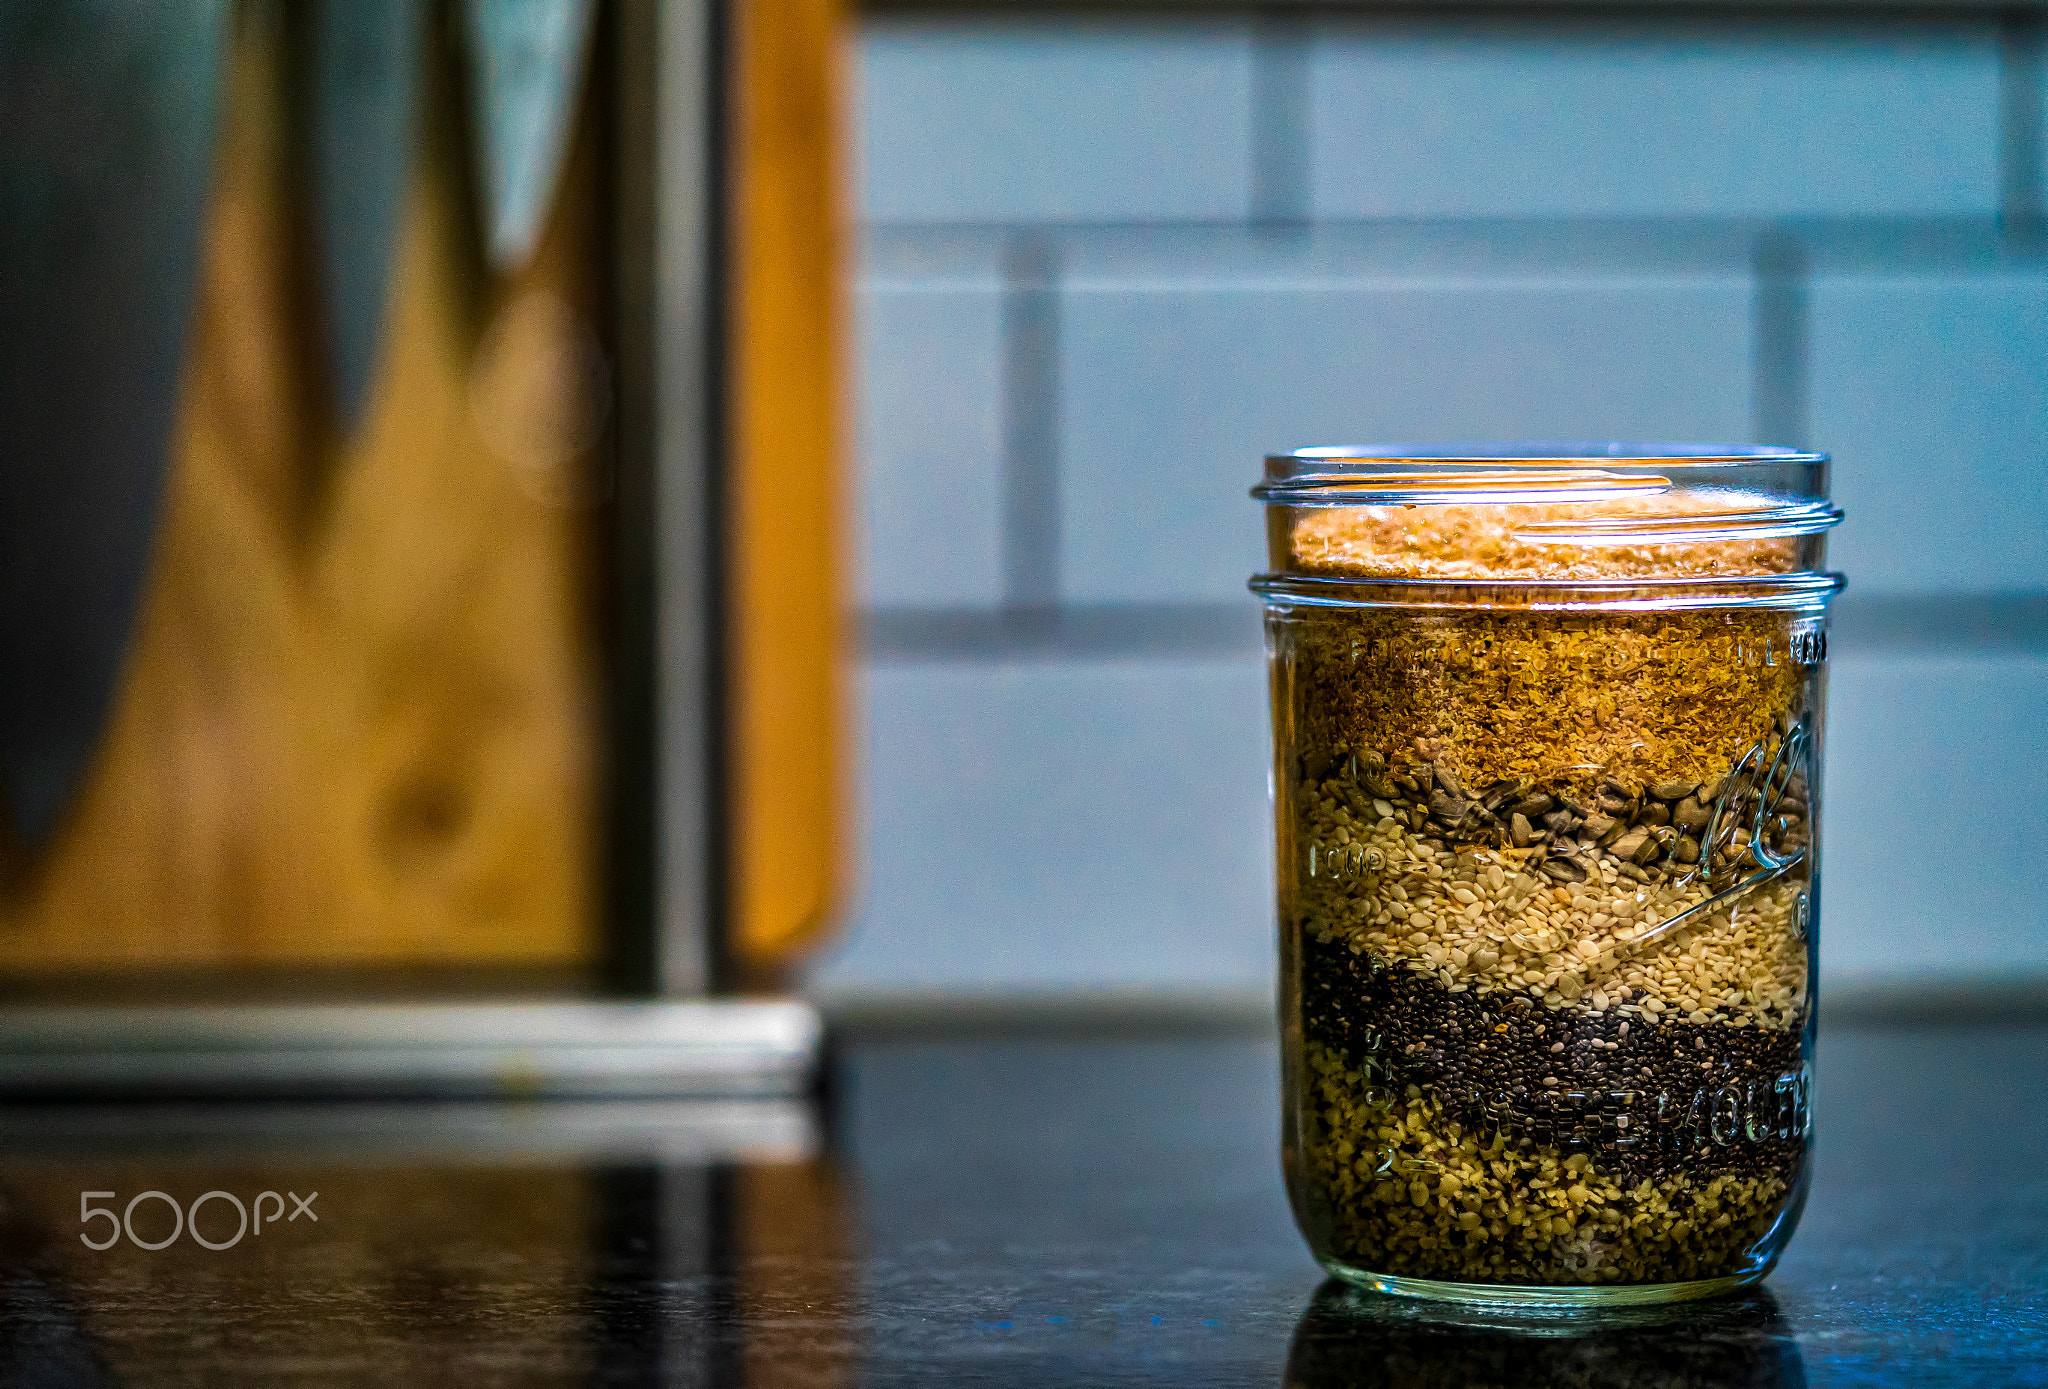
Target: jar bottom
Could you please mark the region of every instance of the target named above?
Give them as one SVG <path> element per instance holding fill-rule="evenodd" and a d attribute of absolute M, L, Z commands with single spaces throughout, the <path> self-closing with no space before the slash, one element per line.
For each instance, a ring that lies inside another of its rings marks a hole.
<path fill-rule="evenodd" d="M 1661 1304 L 1720 1297 L 1755 1284 L 1765 1276 L 1768 1267 L 1759 1267 L 1719 1278 L 1666 1283 L 1599 1286 L 1485 1284 L 1441 1281 L 1377 1273 L 1327 1258 L 1317 1260 L 1329 1274 L 1352 1285 L 1385 1294 L 1434 1301 L 1485 1305 L 1496 1309 L 1547 1312 Z"/>

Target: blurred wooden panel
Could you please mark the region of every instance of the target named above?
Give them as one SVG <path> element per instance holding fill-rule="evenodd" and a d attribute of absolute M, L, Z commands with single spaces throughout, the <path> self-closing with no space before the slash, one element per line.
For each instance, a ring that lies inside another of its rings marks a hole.
<path fill-rule="evenodd" d="M 293 191 L 279 48 L 252 5 L 237 38 L 185 394 L 151 590 L 96 768 L 43 856 L 15 870 L 0 908 L 0 970 L 15 972 L 255 965 L 453 963 L 576 966 L 593 952 L 600 728 L 589 514 L 594 463 L 587 323 L 600 262 L 589 121 L 534 263 L 509 283 L 490 283 L 478 257 L 449 54 L 440 54 L 385 327 L 383 363 L 360 437 L 342 440 L 314 366 L 308 237 Z"/>
<path fill-rule="evenodd" d="M 739 0 L 734 9 L 733 301 L 731 530 L 732 830 L 734 885 L 731 945 L 740 977 L 769 978 L 827 928 L 844 874 L 843 693 L 838 676 L 842 632 L 841 473 L 842 184 L 844 16 L 837 0 Z"/>
<path fill-rule="evenodd" d="M 531 264 L 502 282 L 483 267 L 451 54 L 438 51 L 373 393 L 358 437 L 342 439 L 319 367 L 309 230 L 296 188 L 279 38 L 248 5 L 236 43 L 185 392 L 151 588 L 96 768 L 39 859 L 15 865 L 0 901 L 0 974 L 443 965 L 585 970 L 599 951 L 604 737 L 599 565 L 605 378 L 597 306 L 607 289 L 603 124 L 585 111 L 549 227 Z M 731 12 L 727 504 L 728 939 L 738 980 L 770 980 L 827 926 L 841 876 L 840 647 L 841 15 L 834 0 L 743 0 Z"/>

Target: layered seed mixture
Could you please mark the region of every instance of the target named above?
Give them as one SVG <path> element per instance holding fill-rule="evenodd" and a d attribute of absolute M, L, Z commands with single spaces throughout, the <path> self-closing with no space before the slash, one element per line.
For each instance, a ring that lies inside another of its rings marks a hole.
<path fill-rule="evenodd" d="M 1327 1259 L 1372 1272 L 1451 1281 L 1535 1284 L 1660 1283 L 1717 1277 L 1739 1270 L 1799 1187 L 1805 1144 L 1810 721 L 1808 680 L 1817 652 L 1785 613 L 1321 610 L 1276 616 L 1285 956 L 1299 1021 L 1293 1158 L 1311 1236 Z"/>
<path fill-rule="evenodd" d="M 1762 842 L 1753 849 L 1751 828 L 1765 789 L 1746 776 L 1703 783 L 1672 779 L 1641 790 L 1606 781 L 1596 796 L 1577 800 L 1569 787 L 1533 788 L 1524 781 L 1496 783 L 1484 796 L 1470 798 L 1452 770 L 1436 762 L 1390 766 L 1380 753 L 1368 752 L 1320 781 L 1305 778 L 1296 788 L 1307 861 L 1298 889 L 1305 920 L 1317 936 L 1437 973 L 1448 989 L 1517 990 L 1552 1008 L 1579 1005 L 1641 1019 L 1675 1015 L 1696 1023 L 1789 1028 L 1805 1009 L 1807 952 L 1797 916 L 1805 878 L 1791 871 L 1714 910 L 1707 901 L 1764 868 L 1757 852 L 1779 861 L 1805 845 L 1805 777 L 1794 771 L 1773 799 Z M 1701 845 L 1719 804 L 1723 831 L 1710 854 Z M 1774 751 L 1781 735 L 1772 733 L 1762 746 Z"/>

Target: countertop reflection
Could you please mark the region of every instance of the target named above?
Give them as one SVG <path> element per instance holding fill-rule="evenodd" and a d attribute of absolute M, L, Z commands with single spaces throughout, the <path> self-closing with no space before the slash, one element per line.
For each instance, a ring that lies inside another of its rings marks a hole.
<path fill-rule="evenodd" d="M 1537 1386 L 1583 1386 L 1587 1389 L 1719 1389 L 1723 1386 L 1785 1389 L 1806 1384 L 1802 1356 L 1770 1291 L 1761 1289 L 1713 1303 L 1665 1308 L 1615 1308 L 1592 1313 L 1507 1316 L 1483 1310 L 1402 1302 L 1329 1282 L 1319 1291 L 1296 1331 L 1284 1376 L 1288 1389 L 1347 1389 L 1351 1386 L 1498 1386 L 1502 1389 L 1533 1389 Z"/>
<path fill-rule="evenodd" d="M 841 1047 L 830 1104 L 668 1104 L 12 1106 L 0 1111 L 0 1380 L 11 1385 L 304 1384 L 853 1385 L 858 1384 L 1779 1386 L 1801 1384 L 2048 1384 L 2048 1112 L 2033 1083 L 2048 1062 L 2048 1029 L 1928 1027 L 1831 1031 L 1822 1037 L 1817 1180 L 1801 1233 L 1766 1288 L 1725 1302 L 1540 1321 L 1408 1304 L 1325 1285 L 1293 1232 L 1278 1179 L 1275 1048 L 1249 1036 L 865 1040 Z"/>

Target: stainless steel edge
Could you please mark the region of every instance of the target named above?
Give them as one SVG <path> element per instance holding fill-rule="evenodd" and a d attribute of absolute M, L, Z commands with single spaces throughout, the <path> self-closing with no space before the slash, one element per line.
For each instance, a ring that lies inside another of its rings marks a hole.
<path fill-rule="evenodd" d="M 300 97 L 317 255 L 316 271 L 330 388 L 339 419 L 351 431 L 360 423 L 380 362 L 392 273 L 414 168 L 432 7 L 423 0 L 315 0 L 302 8 Z"/>
<path fill-rule="evenodd" d="M 654 984 L 661 995 L 675 997 L 704 993 L 720 986 L 726 883 L 725 805 L 729 787 L 721 755 L 725 735 L 720 527 L 722 445 L 722 222 L 723 59 L 718 0 L 679 0 L 659 6 L 655 47 L 661 56 L 656 89 L 656 341 L 657 651 L 659 838 Z"/>
<path fill-rule="evenodd" d="M 0 377 L 0 695 L 0 795 L 15 844 L 32 853 L 53 832 L 92 761 L 119 686 L 150 571 L 162 490 L 168 475 L 212 171 L 231 16 L 224 0 L 144 5 L 90 0 L 18 0 L 0 7 L 0 335 L 7 359 Z"/>
<path fill-rule="evenodd" d="M 779 1000 L 689 1000 L 639 1003 L 494 1003 L 142 1008 L 38 1007 L 0 1011 L 0 1094 L 469 1096 L 787 1096 L 805 1093 L 812 1083 L 822 1044 L 823 1022 L 807 1003 Z"/>
<path fill-rule="evenodd" d="M 324 1164 L 440 1161 L 474 1168 L 566 1160 L 597 1164 L 803 1161 L 817 1155 L 822 1141 L 816 1107 L 802 1098 L 542 1099 L 514 1104 L 460 1100 L 273 1102 L 250 1104 L 52 1104 L 0 1107 L 0 1158 L 13 1162 L 121 1155 L 199 1161 L 227 1156 L 270 1160 L 311 1152 Z"/>
<path fill-rule="evenodd" d="M 703 995 L 720 985 L 725 845 L 718 515 L 721 201 L 721 48 L 716 0 L 621 0 L 609 10 L 609 62 L 616 120 L 618 385 L 615 573 L 619 618 L 615 642 L 612 979 L 621 992 L 677 998 Z"/>
<path fill-rule="evenodd" d="M 486 218 L 486 242 L 492 265 L 501 272 L 517 270 L 529 260 L 550 211 L 578 109 L 597 0 L 462 0 L 457 10 L 468 68 L 472 135 Z"/>

